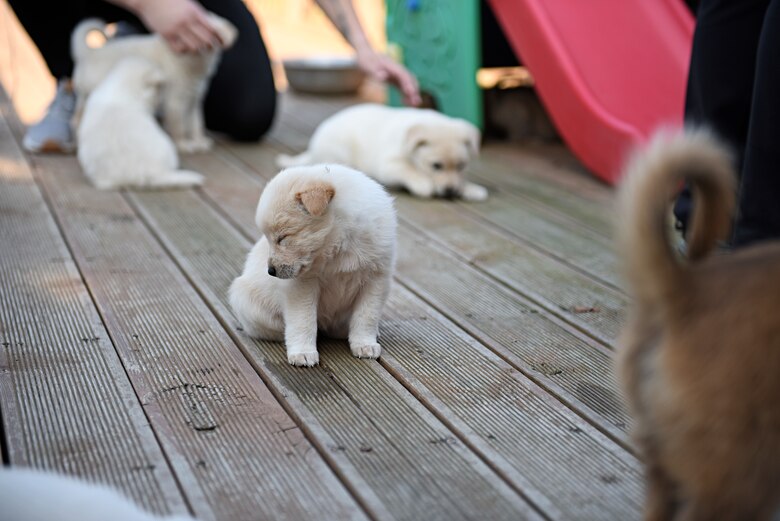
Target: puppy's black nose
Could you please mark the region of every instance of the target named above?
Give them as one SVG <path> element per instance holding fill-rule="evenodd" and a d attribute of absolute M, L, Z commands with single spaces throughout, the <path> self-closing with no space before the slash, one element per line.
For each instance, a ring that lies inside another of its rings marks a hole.
<path fill-rule="evenodd" d="M 448 199 L 453 199 L 457 197 L 458 196 L 458 192 L 455 188 L 451 187 L 449 187 L 444 190 L 441 197 Z"/>
<path fill-rule="evenodd" d="M 277 273 L 275 267 L 272 267 L 272 266 L 268 268 L 268 274 L 275 277 Z"/>

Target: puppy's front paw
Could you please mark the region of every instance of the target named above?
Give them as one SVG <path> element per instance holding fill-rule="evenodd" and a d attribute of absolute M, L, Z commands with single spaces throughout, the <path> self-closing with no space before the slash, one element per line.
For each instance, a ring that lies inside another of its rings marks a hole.
<path fill-rule="evenodd" d="M 288 352 L 288 364 L 295 366 L 310 367 L 319 364 L 319 355 L 317 351 L 311 352 L 302 352 L 292 353 Z"/>
<path fill-rule="evenodd" d="M 467 201 L 483 201 L 487 200 L 488 196 L 488 191 L 485 187 L 475 184 L 471 183 L 467 183 L 463 189 L 462 198 Z"/>
<path fill-rule="evenodd" d="M 180 152 L 191 153 L 204 152 L 210 150 L 213 146 L 213 140 L 206 137 L 195 139 L 188 139 L 178 140 L 176 143 L 177 148 Z"/>
<path fill-rule="evenodd" d="M 426 179 L 414 179 L 406 181 L 406 189 L 413 195 L 423 198 L 430 198 L 434 196 L 435 190 L 432 182 Z"/>
<path fill-rule="evenodd" d="M 353 355 L 359 358 L 377 359 L 381 353 L 381 347 L 377 342 L 362 342 L 350 343 L 350 348 Z"/>

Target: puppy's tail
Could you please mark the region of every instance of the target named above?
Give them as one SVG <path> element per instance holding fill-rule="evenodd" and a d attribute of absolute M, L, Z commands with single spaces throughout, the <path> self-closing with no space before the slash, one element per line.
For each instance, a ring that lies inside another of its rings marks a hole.
<path fill-rule="evenodd" d="M 77 25 L 71 36 L 71 55 L 75 63 L 77 63 L 93 50 L 87 45 L 87 35 L 93 31 L 97 31 L 107 38 L 106 33 L 106 25 L 104 21 L 96 18 L 90 18 L 84 20 Z"/>
<path fill-rule="evenodd" d="M 276 158 L 276 165 L 281 168 L 286 168 L 298 166 L 307 166 L 315 163 L 312 154 L 308 151 L 303 152 L 303 153 L 293 156 L 285 154 L 279 154 Z"/>
<path fill-rule="evenodd" d="M 688 235 L 688 260 L 692 262 L 702 258 L 729 232 L 735 196 L 735 176 L 730 155 L 711 134 L 703 130 L 691 130 L 674 137 L 662 134 L 657 135 L 647 149 L 633 159 L 628 165 L 619 198 L 621 223 L 618 229 L 618 243 L 628 281 L 636 299 L 657 309 L 670 309 L 686 292 L 688 266 L 678 259 L 669 242 L 668 229 L 669 204 L 673 193 L 683 180 L 687 180 L 693 192 L 695 204 Z"/>

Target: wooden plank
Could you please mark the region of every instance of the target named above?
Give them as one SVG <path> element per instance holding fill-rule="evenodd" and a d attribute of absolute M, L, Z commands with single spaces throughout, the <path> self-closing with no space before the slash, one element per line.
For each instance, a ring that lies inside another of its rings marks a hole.
<path fill-rule="evenodd" d="M 35 159 L 37 170 L 73 252 L 139 396 L 197 516 L 202 519 L 298 519 L 318 517 L 336 519 L 360 519 L 365 517 L 351 496 L 267 388 L 198 295 L 118 192 L 99 192 L 88 185 L 74 158 L 40 158 Z"/>
<path fill-rule="evenodd" d="M 393 290 L 381 332 L 381 340 L 386 349 L 381 361 L 447 424 L 457 423 L 457 433 L 550 517 L 560 519 L 633 518 L 638 513 L 640 492 L 638 461 L 538 387 L 421 302 L 408 291 L 397 285 Z M 227 313 L 226 288 L 239 272 L 251 242 L 237 234 L 221 216 L 188 193 L 164 194 L 133 194 L 138 208 L 191 278 L 219 313 Z M 360 363 L 351 358 L 344 342 L 320 342 L 322 366 L 305 374 L 312 379 L 325 370 L 362 408 L 371 411 L 371 418 L 398 451 L 394 458 L 411 459 L 424 468 L 432 468 L 430 452 L 460 445 L 450 432 L 422 428 L 394 397 L 383 368 L 375 363 Z M 279 378 L 284 389 L 295 389 L 303 403 L 311 401 L 284 373 L 284 352 L 280 345 L 258 342 L 250 352 L 261 367 L 274 360 L 274 378 Z M 411 485 L 417 473 L 394 474 L 398 462 L 379 467 L 387 447 L 370 445 L 376 467 L 367 476 L 375 490 L 397 488 L 397 478 Z M 231 169 L 211 156 L 187 162 L 207 174 L 206 194 L 226 186 L 225 172 Z M 482 502 L 476 506 L 470 502 L 467 516 L 501 518 L 501 513 L 489 512 L 480 480 L 472 480 L 469 496 Z M 334 441 L 346 427 L 353 431 L 356 419 L 334 430 L 332 407 L 311 408 Z M 431 517 L 433 511 L 450 516 L 458 514 L 444 510 L 440 504 L 420 505 L 418 500 L 408 513 L 410 518 Z M 435 478 L 448 496 L 458 496 L 462 483 L 448 474 Z M 342 443 L 337 453 L 348 457 L 355 444 Z M 333 403 L 332 393 L 323 388 L 319 393 L 328 395 L 328 403 Z M 301 374 L 299 370 L 288 368 L 289 375 Z M 357 460 L 358 471 L 366 468 Z"/>
<path fill-rule="evenodd" d="M 358 495 L 370 493 L 365 502 L 377 506 L 377 511 L 397 519 L 472 519 L 482 516 L 494 519 L 536 518 L 534 511 L 483 463 L 468 450 L 405 389 L 374 361 L 354 359 L 344 341 L 319 341 L 320 366 L 304 370 L 287 365 L 284 347 L 278 343 L 257 341 L 235 334 L 261 375 L 284 395 L 321 450 L 351 485 Z M 239 275 L 251 243 L 241 236 L 204 202 L 185 192 L 132 194 L 132 199 L 149 224 L 225 323 L 234 325 L 235 321 L 228 309 L 227 287 Z M 210 154 L 187 162 L 190 167 L 207 173 L 206 191 L 212 186 L 224 186 L 218 174 L 226 167 Z M 257 184 L 248 182 L 246 193 L 253 193 Z"/>
<path fill-rule="evenodd" d="M 608 344 L 614 341 L 622 325 L 628 298 L 614 287 L 593 276 L 578 266 L 575 259 L 553 256 L 537 249 L 525 242 L 516 240 L 487 223 L 472 219 L 462 206 L 442 201 L 425 201 L 399 194 L 396 201 L 404 222 L 440 245 L 449 252 L 544 306 L 550 311 Z M 514 212 L 516 221 L 524 220 L 521 210 L 515 208 L 505 213 L 509 219 Z M 556 249 L 575 250 L 576 245 L 566 244 Z M 539 223 L 526 222 L 523 226 L 533 227 Z"/>
<path fill-rule="evenodd" d="M 475 181 L 493 188 L 492 193 L 500 192 L 510 205 L 522 208 L 537 220 L 545 221 L 602 243 L 611 238 L 614 221 L 613 207 L 614 201 L 612 196 L 601 194 L 595 196 L 579 188 L 575 182 L 573 188 L 564 183 L 562 187 L 554 181 L 554 171 L 542 157 L 519 153 L 509 161 L 500 155 L 501 146 L 489 145 L 484 148 L 481 156 L 472 166 L 470 172 Z M 545 173 L 553 179 L 544 179 Z M 474 205 L 474 210 L 481 210 Z"/>
<path fill-rule="evenodd" d="M 494 350 L 512 364 L 568 403 L 577 404 L 582 413 L 620 443 L 628 446 L 627 433 L 629 420 L 612 377 L 612 354 L 601 344 L 594 342 L 521 295 L 504 287 L 424 238 L 402 226 L 399 230 L 399 254 L 397 279 Z M 229 145 L 228 150 L 244 160 L 240 165 L 228 162 L 219 166 L 216 157 L 200 167 L 218 181 L 207 186 L 207 192 L 239 227 L 249 233 L 255 233 L 253 201 L 249 196 L 259 192 L 259 187 L 247 188 L 243 204 L 236 197 L 236 186 L 250 186 L 242 169 L 244 164 L 266 179 L 275 174 L 273 159 L 278 150 L 271 146 L 251 147 Z M 601 312 L 579 313 L 572 307 L 571 315 L 590 315 L 595 327 L 612 328 L 611 336 L 617 327 L 618 305 L 612 299 L 604 301 L 606 322 L 599 325 Z M 583 311 L 595 305 L 593 301 L 582 301 Z M 543 262 L 529 270 L 545 268 Z M 226 199 L 221 196 L 223 189 L 229 194 Z"/>
<path fill-rule="evenodd" d="M 406 291 L 397 290 L 391 297 L 387 317 L 383 322 L 382 333 L 387 352 L 383 357 L 384 364 L 462 434 L 497 468 L 507 473 L 510 479 L 545 495 L 535 500 L 540 504 L 549 505 L 547 512 L 561 519 L 629 519 L 638 517 L 641 503 L 641 470 L 638 462 L 612 441 L 558 402 L 514 368 L 472 338 L 461 332 L 459 328 Z"/>
<path fill-rule="evenodd" d="M 402 232 L 400 236 L 398 270 L 407 286 L 473 335 L 477 337 L 520 369 L 556 391 L 566 402 L 579 402 L 596 413 L 596 422 L 619 440 L 623 440 L 629 419 L 619 397 L 619 393 L 612 377 L 612 356 L 607 350 L 573 331 L 532 303 L 507 290 L 484 275 L 433 248 L 427 239 Z M 589 418 L 593 415 L 583 411 Z"/>
<path fill-rule="evenodd" d="M 0 117 L 0 293 L 0 404 L 5 463 L 47 469 L 105 483 L 117 488 L 147 509 L 159 513 L 187 513 L 187 508 L 173 475 L 72 258 L 4 118 Z"/>
<path fill-rule="evenodd" d="M 550 215 L 547 211 L 528 204 L 525 199 L 518 198 L 503 192 L 493 193 L 488 201 L 479 205 L 473 204 L 455 203 L 460 212 L 475 216 L 482 222 L 507 233 L 512 240 L 518 241 L 559 260 L 617 289 L 623 285 L 612 241 L 585 228 Z"/>
<path fill-rule="evenodd" d="M 529 160 L 535 164 L 536 168 L 526 170 L 526 175 L 546 182 L 550 182 L 573 193 L 579 194 L 587 200 L 604 202 L 613 199 L 614 192 L 612 187 L 590 173 L 578 160 L 567 147 L 565 143 L 547 143 L 531 141 L 520 142 L 494 141 L 492 156 L 504 158 L 512 164 L 522 164 Z"/>

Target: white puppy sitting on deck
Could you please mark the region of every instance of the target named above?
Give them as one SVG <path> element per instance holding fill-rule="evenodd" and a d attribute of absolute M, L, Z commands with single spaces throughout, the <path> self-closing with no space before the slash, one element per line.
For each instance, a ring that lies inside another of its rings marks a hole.
<path fill-rule="evenodd" d="M 380 316 L 388 295 L 395 262 L 396 238 L 396 217 L 392 199 L 382 186 L 356 170 L 339 165 L 315 165 L 284 170 L 270 181 L 261 195 L 256 214 L 256 221 L 264 235 L 250 252 L 242 275 L 230 287 L 230 303 L 245 332 L 252 337 L 285 342 L 289 364 L 310 367 L 320 362 L 316 342 L 318 330 L 334 338 L 347 338 L 353 355 L 363 358 L 378 358 L 382 349 L 377 341 Z"/>
<path fill-rule="evenodd" d="M 209 21 L 221 40 L 211 49 L 198 53 L 175 53 L 159 34 L 129 36 L 107 40 L 103 47 L 93 48 L 87 45 L 87 35 L 94 30 L 105 35 L 107 25 L 99 19 L 86 19 L 75 28 L 71 38 L 71 52 L 75 65 L 73 76 L 73 86 L 77 96 L 77 119 L 87 99 L 120 60 L 133 56 L 142 57 L 154 63 L 161 70 L 166 87 L 162 97 L 163 125 L 180 151 L 189 152 L 208 150 L 213 143 L 205 134 L 202 105 L 211 77 L 216 70 L 222 51 L 232 46 L 238 35 L 237 29 L 228 21 L 212 13 L 208 13 Z"/>
<path fill-rule="evenodd" d="M 486 188 L 465 180 L 465 170 L 473 156 L 477 155 L 480 144 L 480 132 L 475 126 L 464 120 L 449 117 L 432 110 L 408 108 L 392 108 L 375 104 L 363 104 L 345 109 L 322 122 L 310 140 L 308 150 L 296 156 L 281 155 L 276 159 L 280 168 L 326 162 L 340 163 L 360 170 L 387 186 L 405 188 L 414 195 L 426 198 L 435 197 L 460 198 L 471 201 L 483 201 L 489 196 Z"/>
<path fill-rule="evenodd" d="M 182 187 L 200 185 L 204 177 L 197 173 L 178 169 L 178 157 L 173 142 L 160 127 L 153 115 L 159 96 L 163 75 L 154 64 L 143 58 L 129 57 L 120 61 L 91 95 L 87 102 L 77 132 L 78 144 L 78 159 L 85 173 L 98 189 L 113 189 L 125 187 L 153 188 Z"/>

